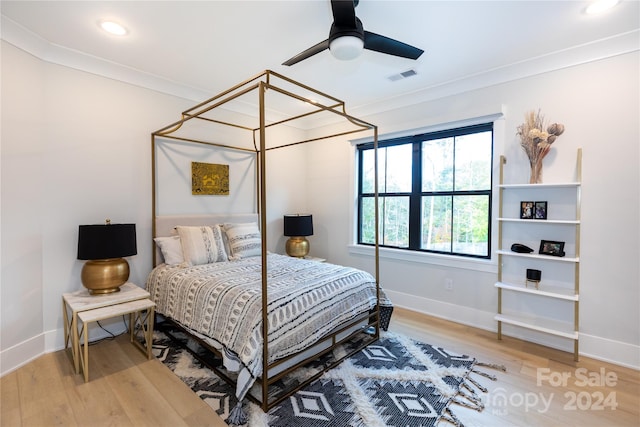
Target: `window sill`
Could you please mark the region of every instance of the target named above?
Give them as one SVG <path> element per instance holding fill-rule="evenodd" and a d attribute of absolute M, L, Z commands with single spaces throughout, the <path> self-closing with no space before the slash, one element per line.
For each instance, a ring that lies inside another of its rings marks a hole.
<path fill-rule="evenodd" d="M 497 263 L 493 260 L 460 257 L 396 249 L 379 247 L 379 258 L 382 259 L 396 260 L 449 267 L 491 273 L 497 273 Z M 371 246 L 353 244 L 348 247 L 349 254 L 356 255 L 374 256 L 375 248 Z"/>

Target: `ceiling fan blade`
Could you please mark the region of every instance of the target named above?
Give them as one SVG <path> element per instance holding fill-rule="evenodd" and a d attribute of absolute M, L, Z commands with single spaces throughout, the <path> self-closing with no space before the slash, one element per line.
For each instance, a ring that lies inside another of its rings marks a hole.
<path fill-rule="evenodd" d="M 291 66 L 323 51 L 329 49 L 330 44 L 339 39 L 346 37 L 342 40 L 349 40 L 349 37 L 356 37 L 363 41 L 364 48 L 370 50 L 391 55 L 417 60 L 425 51 L 397 40 L 364 30 L 362 23 L 356 16 L 355 9 L 360 0 L 330 0 L 331 4 L 334 21 L 331 26 L 328 39 L 321 42 L 304 51 L 284 62 L 282 65 Z M 346 55 L 341 59 L 347 59 Z"/>
<path fill-rule="evenodd" d="M 312 56 L 325 50 L 329 48 L 329 40 L 327 39 L 315 45 L 296 55 L 283 63 L 282 65 L 290 66 L 295 64 Z"/>
<path fill-rule="evenodd" d="M 424 51 L 423 50 L 399 41 L 377 34 L 368 31 L 364 31 L 364 48 L 370 50 L 387 54 L 412 59 L 418 59 Z"/>
<path fill-rule="evenodd" d="M 346 27 L 355 28 L 356 24 L 355 4 L 353 0 L 331 0 L 331 4 L 333 15 L 334 20 L 334 24 L 339 27 Z"/>

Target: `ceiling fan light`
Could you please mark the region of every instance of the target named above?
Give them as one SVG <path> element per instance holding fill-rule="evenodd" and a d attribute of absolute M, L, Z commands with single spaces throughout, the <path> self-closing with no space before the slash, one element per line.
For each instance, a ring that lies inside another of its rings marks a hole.
<path fill-rule="evenodd" d="M 361 38 L 354 36 L 342 36 L 331 41 L 329 48 L 332 54 L 336 59 L 343 60 L 351 60 L 357 58 L 361 53 L 364 47 L 364 43 Z"/>

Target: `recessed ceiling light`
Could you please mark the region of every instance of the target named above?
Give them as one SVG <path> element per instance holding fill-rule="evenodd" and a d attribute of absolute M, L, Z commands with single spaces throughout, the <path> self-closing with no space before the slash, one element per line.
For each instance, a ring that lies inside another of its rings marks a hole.
<path fill-rule="evenodd" d="M 591 3 L 586 9 L 586 14 L 598 14 L 603 12 L 612 8 L 618 4 L 620 0 L 596 0 Z"/>
<path fill-rule="evenodd" d="M 125 36 L 128 32 L 126 28 L 117 22 L 105 20 L 100 22 L 99 24 L 102 29 L 110 34 L 120 36 Z"/>

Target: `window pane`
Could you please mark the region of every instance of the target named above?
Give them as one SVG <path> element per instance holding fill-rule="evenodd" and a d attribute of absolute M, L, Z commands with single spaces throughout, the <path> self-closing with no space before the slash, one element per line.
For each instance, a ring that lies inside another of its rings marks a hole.
<path fill-rule="evenodd" d="M 379 177 L 379 185 L 378 189 L 379 193 L 400 192 L 410 192 L 412 183 L 412 144 L 403 144 L 400 145 L 382 148 L 378 149 Z M 363 178 L 362 193 L 374 193 L 374 149 L 363 150 L 363 159 L 362 163 L 363 173 Z"/>
<path fill-rule="evenodd" d="M 381 168 L 384 172 L 384 183 L 382 183 L 380 192 L 394 193 L 403 192 L 410 192 L 412 185 L 412 144 L 401 144 L 403 145 L 392 146 L 387 148 L 381 153 L 385 160 L 384 162 L 385 168 Z"/>
<path fill-rule="evenodd" d="M 462 195 L 453 197 L 453 252 L 472 255 L 477 255 L 484 256 L 488 255 L 488 244 L 489 238 L 488 233 L 489 199 L 488 195 Z"/>
<path fill-rule="evenodd" d="M 361 204 L 361 215 L 360 219 L 361 223 L 361 242 L 368 244 L 375 244 L 375 224 L 374 197 L 363 197 Z"/>
<path fill-rule="evenodd" d="M 492 132 L 488 131 L 479 133 L 457 136 L 455 142 L 455 190 L 460 191 L 483 190 L 490 189 L 491 183 L 491 156 Z"/>
<path fill-rule="evenodd" d="M 380 241 L 382 245 L 398 247 L 409 247 L 409 196 L 403 197 L 382 197 L 379 201 L 383 204 L 381 210 L 383 217 L 382 219 L 383 223 L 381 230 L 382 235 Z"/>
<path fill-rule="evenodd" d="M 422 192 L 439 191 L 453 191 L 453 158 L 454 138 L 436 139 L 422 142 Z"/>
<path fill-rule="evenodd" d="M 423 196 L 422 201 L 421 249 L 447 252 L 451 252 L 451 208 L 452 196 Z"/>
<path fill-rule="evenodd" d="M 409 196 L 404 197 L 379 197 L 379 201 L 380 227 L 379 226 L 380 237 L 379 244 L 387 246 L 402 247 L 406 248 L 409 244 L 409 232 L 408 228 L 409 218 Z M 361 243 L 375 244 L 375 238 L 374 219 L 375 215 L 374 206 L 374 197 L 363 197 L 362 201 L 361 216 Z"/>
<path fill-rule="evenodd" d="M 362 181 L 362 193 L 374 193 L 374 150 L 362 150 L 362 169 L 361 173 Z"/>

